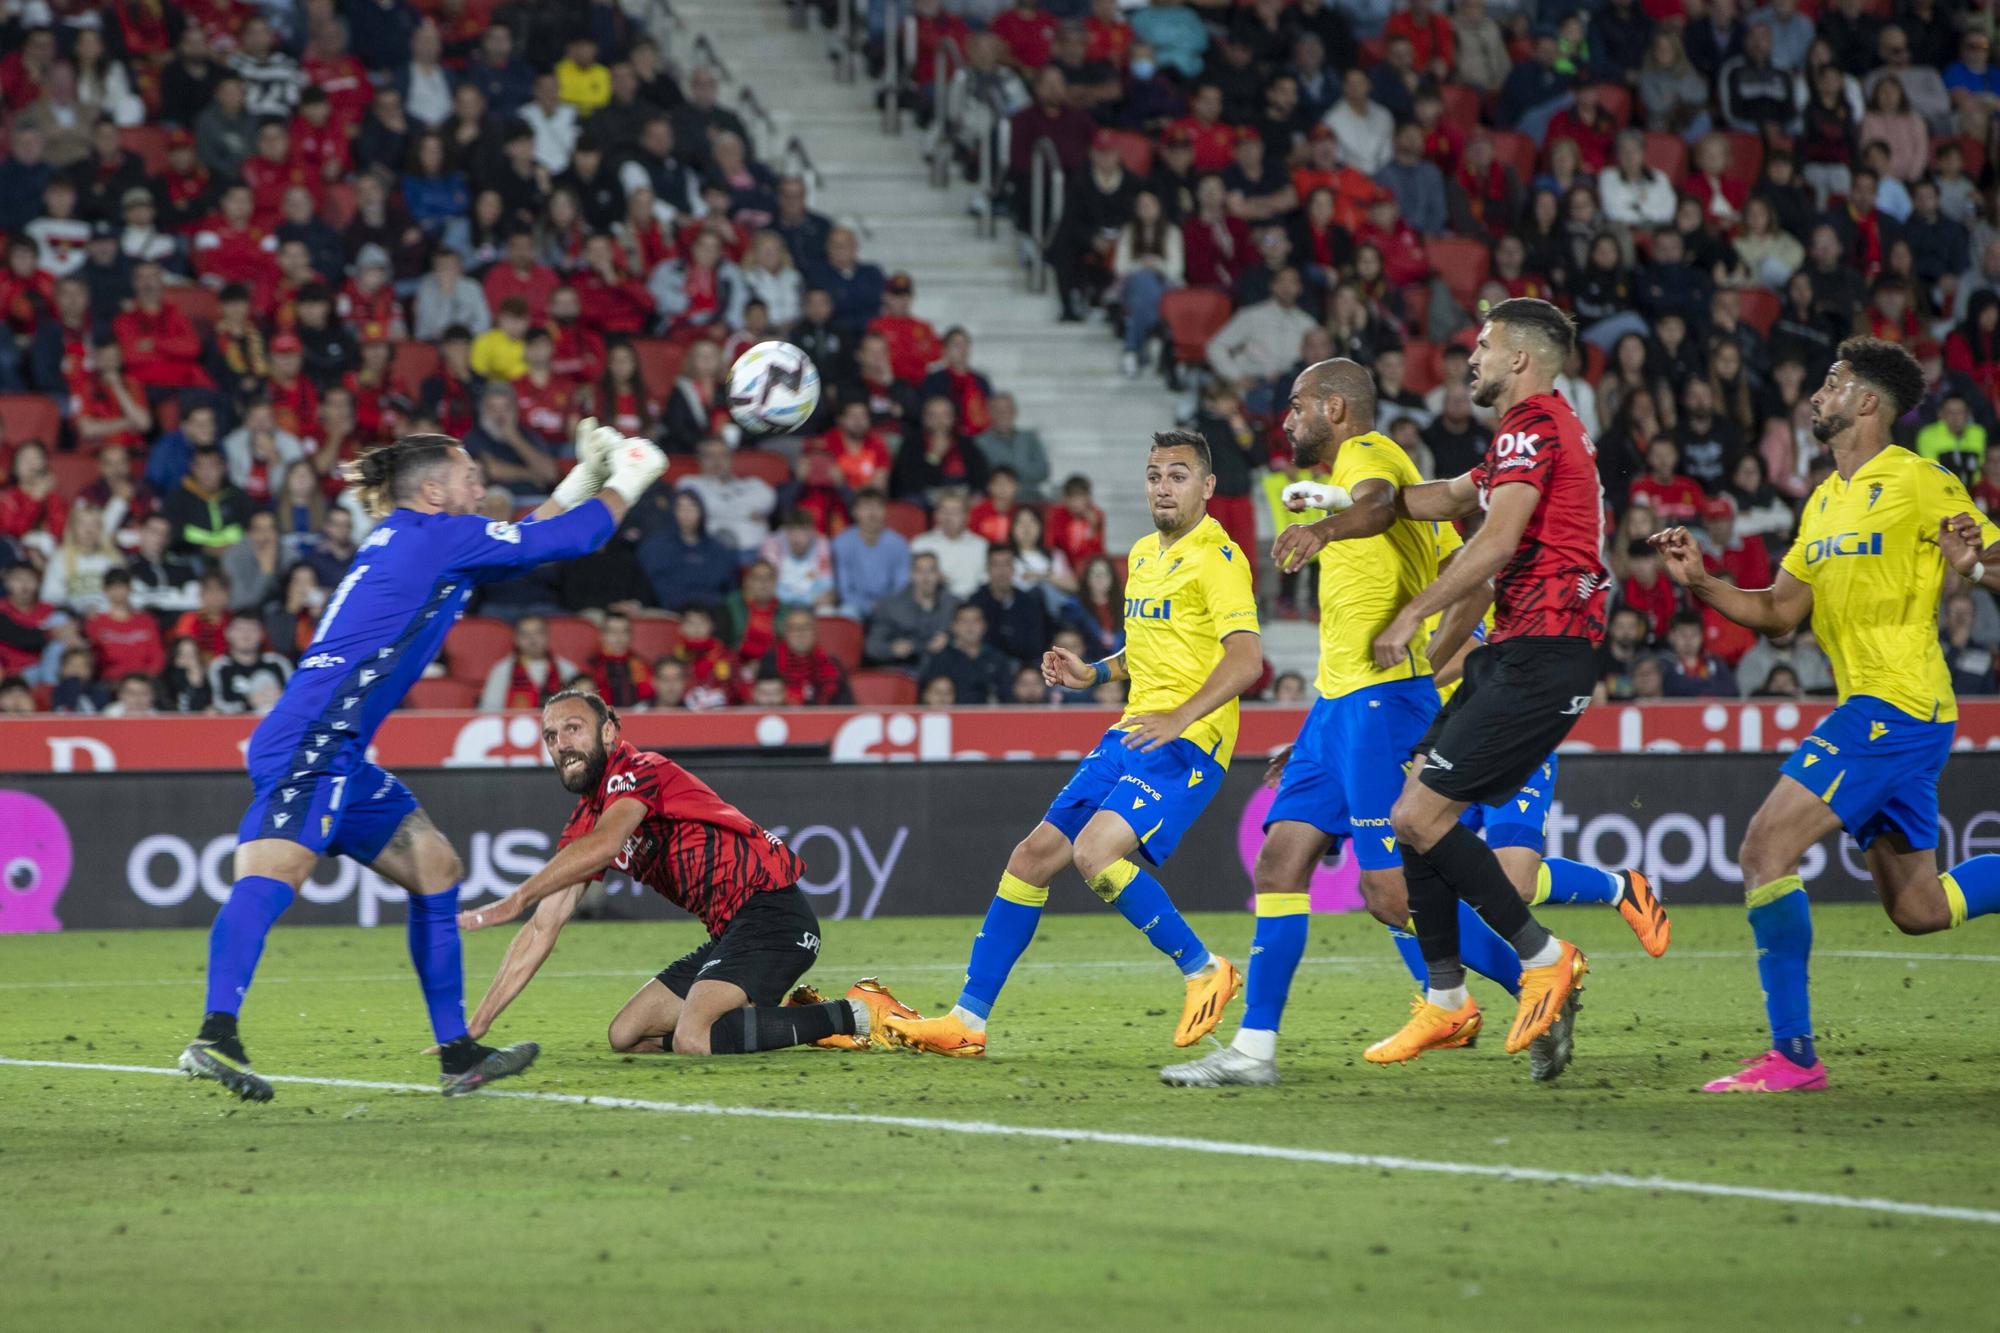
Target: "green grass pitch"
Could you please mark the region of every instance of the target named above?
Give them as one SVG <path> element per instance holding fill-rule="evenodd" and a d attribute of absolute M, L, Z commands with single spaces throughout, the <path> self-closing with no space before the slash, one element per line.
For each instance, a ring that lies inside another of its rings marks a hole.
<path fill-rule="evenodd" d="M 242 1106 L 211 1085 L 140 1073 L 0 1065 L 0 1258 L 6 1327 L 24 1329 L 744 1329 L 1381 1328 L 1385 1329 L 1979 1327 L 1993 1322 L 1990 1267 L 2000 1240 L 2000 1029 L 1987 1021 L 2000 945 L 1987 931 L 1907 941 L 1871 906 L 1818 909 L 1817 1015 L 1834 1088 L 1820 1096 L 1713 1098 L 1691 1089 L 1763 1047 L 1758 987 L 1740 911 L 1682 908 L 1668 958 L 1647 960 L 1609 909 L 1555 909 L 1546 918 L 1595 954 L 1573 1069 L 1557 1087 L 1536 1087 L 1499 1048 L 1510 1005 L 1491 986 L 1475 987 L 1492 1024 L 1478 1048 L 1378 1070 L 1359 1051 L 1404 1018 L 1410 985 L 1377 925 L 1355 918 L 1317 920 L 1281 1047 L 1282 1087 L 1229 1092 L 1169 1089 L 1156 1082 L 1180 999 L 1177 975 L 1113 916 L 1052 917 L 1003 998 L 985 1062 L 805 1051 L 723 1061 L 616 1057 L 602 1047 L 605 1022 L 640 980 L 697 941 L 693 924 L 578 924 L 494 1036 L 542 1042 L 542 1061 L 510 1090 L 1062 1129 L 1673 1180 L 1979 1210 L 1980 1217 L 1936 1217 L 1807 1201 L 1440 1174 L 1390 1165 L 1223 1155 L 1198 1149 L 829 1120 L 762 1118 L 356 1087 L 283 1083 L 269 1106 Z M 187 931 L 0 938 L 0 1057 L 167 1068 L 199 1019 L 204 938 Z M 396 930 L 278 929 L 244 1020 L 250 1051 L 264 1072 L 382 1083 L 431 1083 L 421 1003 Z M 816 980 L 829 991 L 872 971 L 926 1013 L 949 1007 L 973 924 L 968 918 L 829 923 Z M 476 1000 L 507 939 L 504 929 L 468 939 L 468 989 Z M 1242 960 L 1250 920 L 1197 918 L 1211 945 Z"/>

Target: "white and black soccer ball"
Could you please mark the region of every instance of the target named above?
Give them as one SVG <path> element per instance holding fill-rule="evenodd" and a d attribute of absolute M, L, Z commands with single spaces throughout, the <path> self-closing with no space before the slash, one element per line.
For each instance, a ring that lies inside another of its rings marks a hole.
<path fill-rule="evenodd" d="M 784 433 L 800 429 L 813 414 L 820 396 L 820 375 L 810 358 L 800 349 L 788 343 L 774 340 L 753 345 L 736 360 L 730 372 L 728 407 L 734 420 L 747 430 L 766 433 Z"/>

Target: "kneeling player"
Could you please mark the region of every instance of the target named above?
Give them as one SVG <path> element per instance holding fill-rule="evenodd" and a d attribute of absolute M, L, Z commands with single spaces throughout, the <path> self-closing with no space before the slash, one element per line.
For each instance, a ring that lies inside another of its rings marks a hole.
<path fill-rule="evenodd" d="M 622 741 L 617 713 L 594 694 L 564 690 L 544 708 L 543 739 L 564 788 L 581 796 L 550 862 L 500 903 L 459 914 L 460 925 L 470 931 L 511 920 L 536 903 L 542 904 L 516 937 L 469 1027 L 481 1034 L 533 978 L 590 882 L 614 867 L 697 916 L 710 932 L 708 941 L 646 982 L 613 1019 L 607 1036 L 614 1051 L 740 1054 L 849 1037 L 854 1045 L 879 1039 L 887 1016 L 918 1017 L 873 982 L 856 985 L 844 1000 L 785 1006 L 786 995 L 818 958 L 820 924 L 797 883 L 805 864 L 793 851 L 676 763 Z"/>

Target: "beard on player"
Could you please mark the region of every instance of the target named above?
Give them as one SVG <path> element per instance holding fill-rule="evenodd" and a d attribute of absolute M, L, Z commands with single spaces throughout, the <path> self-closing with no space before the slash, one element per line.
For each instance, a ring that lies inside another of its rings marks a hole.
<path fill-rule="evenodd" d="M 1815 439 L 1821 444 L 1831 444 L 1854 426 L 1853 418 L 1833 414 L 1822 416 L 1818 408 L 1814 408 L 1810 428 Z"/>
<path fill-rule="evenodd" d="M 1475 365 L 1469 373 L 1471 399 L 1475 406 L 1483 408 L 1490 408 L 1496 403 L 1506 385 L 1503 378 L 1482 376 Z"/>
<path fill-rule="evenodd" d="M 1335 432 L 1319 413 L 1315 412 L 1309 417 L 1302 413 L 1289 414 L 1283 430 L 1292 449 L 1294 467 L 1300 469 L 1311 469 L 1323 463 L 1335 443 Z"/>
<path fill-rule="evenodd" d="M 590 749 L 571 748 L 558 751 L 555 758 L 559 779 L 566 790 L 574 794 L 582 794 L 595 790 L 601 781 L 608 762 L 608 751 L 600 735 L 594 739 Z"/>

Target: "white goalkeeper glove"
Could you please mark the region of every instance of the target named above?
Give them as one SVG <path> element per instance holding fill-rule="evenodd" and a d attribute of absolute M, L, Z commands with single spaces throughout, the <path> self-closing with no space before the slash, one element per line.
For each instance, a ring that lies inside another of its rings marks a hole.
<path fill-rule="evenodd" d="M 1347 488 L 1337 485 L 1307 481 L 1297 481 L 1285 487 L 1281 497 L 1287 509 L 1294 513 L 1310 508 L 1336 513 L 1351 507 L 1352 501 Z"/>
<path fill-rule="evenodd" d="M 621 494 L 629 507 L 636 505 L 639 498 L 666 470 L 668 463 L 667 456 L 653 444 L 643 439 L 624 438 L 611 457 L 609 475 L 603 488 Z"/>
<path fill-rule="evenodd" d="M 623 442 L 623 437 L 613 429 L 599 425 L 594 417 L 585 417 L 578 423 L 574 436 L 575 465 L 552 492 L 552 496 L 565 510 L 572 509 L 596 495 L 608 478 L 611 456 Z"/>

